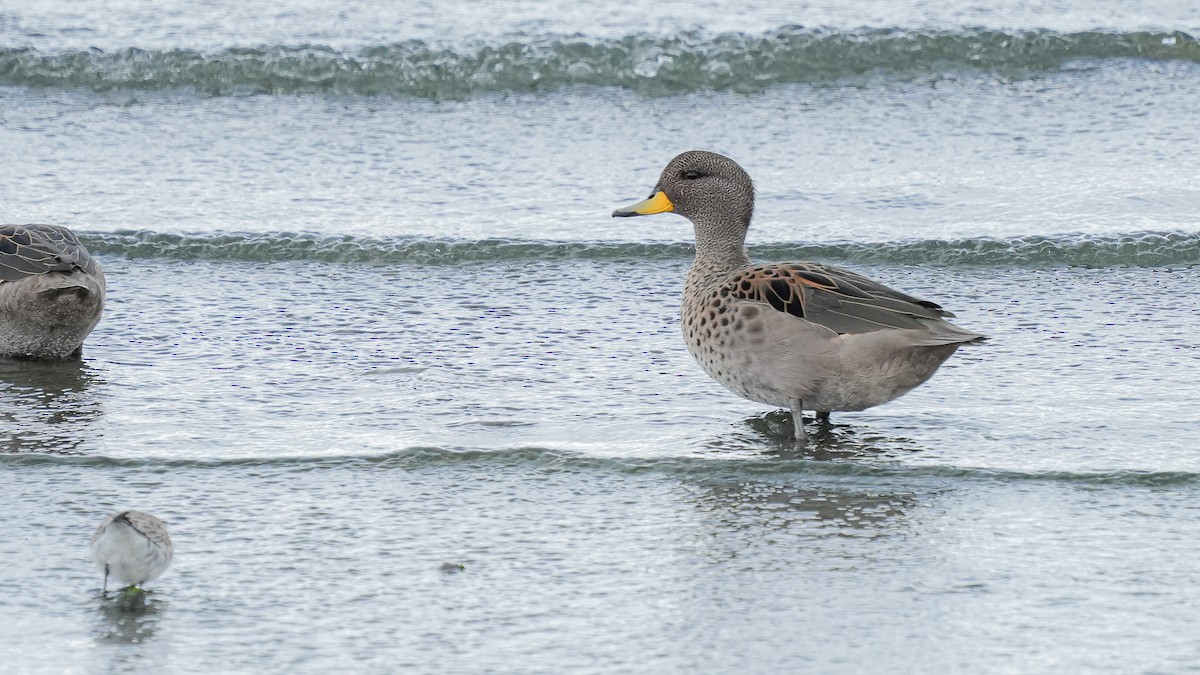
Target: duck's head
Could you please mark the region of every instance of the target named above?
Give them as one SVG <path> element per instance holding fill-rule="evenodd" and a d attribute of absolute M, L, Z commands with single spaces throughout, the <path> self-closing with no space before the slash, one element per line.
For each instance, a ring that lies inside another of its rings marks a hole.
<path fill-rule="evenodd" d="M 649 198 L 625 208 L 613 212 L 613 217 L 626 217 L 669 212 L 674 212 L 692 221 L 696 226 L 698 235 L 702 230 L 720 230 L 727 234 L 744 237 L 753 212 L 754 190 L 750 177 L 736 162 L 722 155 L 705 151 L 688 151 L 677 156 L 668 163 Z"/>

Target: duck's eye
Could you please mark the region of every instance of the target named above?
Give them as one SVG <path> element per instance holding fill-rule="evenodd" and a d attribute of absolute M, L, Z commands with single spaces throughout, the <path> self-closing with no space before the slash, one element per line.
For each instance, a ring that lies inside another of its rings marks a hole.
<path fill-rule="evenodd" d="M 695 180 L 701 178 L 704 174 L 698 171 L 690 170 L 681 173 L 681 178 L 688 180 Z"/>

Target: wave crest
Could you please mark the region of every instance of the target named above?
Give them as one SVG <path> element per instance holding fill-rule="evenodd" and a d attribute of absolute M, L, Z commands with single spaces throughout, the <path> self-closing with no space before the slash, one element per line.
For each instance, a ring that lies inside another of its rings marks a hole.
<path fill-rule="evenodd" d="M 575 36 L 526 36 L 506 42 L 449 47 L 418 40 L 366 47 L 352 53 L 314 45 L 231 48 L 208 54 L 188 49 L 146 50 L 134 48 L 108 52 L 96 49 L 49 54 L 30 48 L 0 48 L 0 82 L 17 85 L 122 90 L 187 88 L 208 94 L 328 92 L 358 94 L 393 94 L 440 99 L 463 98 L 487 92 L 530 92 L 576 85 L 615 86 L 657 96 L 699 90 L 757 91 L 778 84 L 827 81 L 877 71 L 910 75 L 962 67 L 1011 73 L 1055 69 L 1075 59 L 1136 58 L 1200 62 L 1200 45 L 1194 37 L 1181 32 L 1051 32 L 864 30 L 850 33 L 788 26 L 763 35 L 682 33 L 668 36 L 635 35 L 613 40 Z"/>
<path fill-rule="evenodd" d="M 488 451 L 457 448 L 412 447 L 375 455 L 357 455 L 206 459 L 164 457 L 123 459 L 100 456 L 29 453 L 0 454 L 0 467 L 75 466 L 96 469 L 139 469 L 218 470 L 229 467 L 308 471 L 311 467 L 379 470 L 478 465 L 482 471 L 504 466 L 531 469 L 553 467 L 556 472 L 600 472 L 651 473 L 726 481 L 739 478 L 753 480 L 771 476 L 797 476 L 812 480 L 833 479 L 843 484 L 848 478 L 872 482 L 899 481 L 910 488 L 921 482 L 985 482 L 1018 483 L 1040 482 L 1098 486 L 1143 487 L 1188 487 L 1200 483 L 1200 475 L 1194 472 L 1121 470 L 1086 472 L 1048 471 L 1026 471 L 948 466 L 925 466 L 857 461 L 825 461 L 802 458 L 785 459 L 750 456 L 735 458 L 675 457 L 650 458 L 646 457 L 607 458 L 542 447 L 523 447 Z"/>
<path fill-rule="evenodd" d="M 81 238 L 92 253 L 118 255 L 130 258 L 164 258 L 190 260 L 313 261 L 336 263 L 446 265 L 533 260 L 665 260 L 691 257 L 694 248 L 688 243 L 573 242 L 503 239 L 466 240 L 417 237 L 361 237 L 304 233 L 229 233 L 177 234 L 130 230 L 107 233 L 84 233 Z M 927 264 L 950 266 L 1056 266 L 1105 267 L 1120 266 L 1153 267 L 1200 264 L 1200 234 L 1185 232 L 1144 232 L 1108 235 L 1073 234 L 1008 238 L 935 239 L 877 243 L 843 242 L 804 245 L 781 243 L 754 245 L 753 252 L 758 259 L 817 259 L 850 263 Z"/>

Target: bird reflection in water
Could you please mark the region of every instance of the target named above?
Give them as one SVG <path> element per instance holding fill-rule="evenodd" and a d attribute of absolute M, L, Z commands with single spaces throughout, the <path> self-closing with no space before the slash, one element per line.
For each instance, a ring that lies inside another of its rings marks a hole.
<path fill-rule="evenodd" d="M 840 422 L 819 421 L 810 425 L 808 444 L 799 446 L 794 443 L 792 414 L 787 411 L 777 410 L 750 417 L 729 432 L 704 443 L 706 453 L 764 456 L 781 459 L 806 459 L 819 460 L 860 459 L 873 460 L 905 457 L 923 451 L 921 447 L 910 439 L 895 434 L 881 433 L 875 428 Z"/>
<path fill-rule="evenodd" d="M 92 424 L 104 411 L 92 388 L 102 380 L 96 369 L 82 361 L 26 361 L 0 358 L 0 427 L 7 431 L 0 439 L 0 452 L 38 452 L 64 454 L 81 454 L 93 438 Z"/>
<path fill-rule="evenodd" d="M 811 486 L 811 480 L 783 479 L 778 481 L 754 480 L 715 481 L 694 486 L 694 505 L 704 518 L 703 537 L 697 542 L 699 553 L 718 562 L 743 558 L 764 545 L 773 551 L 790 551 L 787 540 L 821 540 L 834 545 L 818 547 L 827 552 L 842 550 L 835 542 L 862 542 L 899 535 L 907 531 L 909 524 L 905 514 L 919 505 L 918 494 L 892 490 L 885 487 Z M 785 567 L 795 562 L 790 555 L 775 561 Z"/>
<path fill-rule="evenodd" d="M 98 642 L 132 644 L 139 644 L 151 639 L 163 618 L 169 605 L 168 601 L 154 596 L 144 591 L 139 591 L 140 594 L 128 594 L 120 593 L 104 595 L 97 593 L 99 604 L 96 610 L 94 637 Z"/>

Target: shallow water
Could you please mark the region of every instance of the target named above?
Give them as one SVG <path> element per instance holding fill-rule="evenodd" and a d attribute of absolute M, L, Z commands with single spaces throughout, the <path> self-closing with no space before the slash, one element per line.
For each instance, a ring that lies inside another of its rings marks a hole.
<path fill-rule="evenodd" d="M 849 464 L 802 460 L 632 462 L 529 449 L 462 454 L 417 450 L 369 460 L 104 463 L 84 460 L 7 464 L 6 483 L 18 466 L 26 472 L 9 502 L 24 517 L 14 530 L 23 545 L 3 544 L 13 577 L 42 578 L 38 591 L 5 589 L 20 618 L 10 646 L 50 633 L 70 637 L 61 650 L 18 650 L 28 669 L 247 670 L 411 667 L 433 671 L 707 671 L 791 669 L 868 669 L 867 659 L 908 670 L 1176 670 L 1195 661 L 1195 479 L 1093 481 L 1069 476 L 1044 477 L 903 471 L 856 475 Z M 152 593 L 146 614 L 115 619 L 102 605 L 79 543 L 97 508 L 110 508 L 132 496 L 155 505 L 176 531 L 177 563 Z M 438 571 L 447 559 L 465 567 L 458 574 Z M 62 495 L 52 512 L 45 510 L 44 494 Z"/>
<path fill-rule="evenodd" d="M 405 12 L 349 4 L 335 15 L 318 3 L 259 4 L 31 3 L 0 8 L 0 222 L 55 222 L 76 228 L 107 270 L 110 303 L 79 364 L 0 362 L 0 507 L 11 533 L 0 541 L 4 668 L 14 672 L 415 670 L 421 672 L 814 672 L 1179 671 L 1200 667 L 1196 515 L 1200 487 L 1197 278 L 1200 156 L 1193 150 L 1200 77 L 1197 10 L 1180 3 L 995 4 L 903 3 L 642 5 L 625 11 L 532 1 L 504 5 L 427 3 Z M 892 404 L 835 418 L 803 452 L 789 443 L 790 417 L 728 394 L 693 365 L 677 332 L 678 295 L 691 253 L 687 223 L 675 217 L 610 219 L 612 209 L 645 196 L 669 157 L 696 146 L 732 154 L 756 177 L 759 207 L 749 243 L 756 259 L 817 259 L 849 267 L 955 311 L 958 323 L 993 339 L 958 352 L 929 383 Z M 167 521 L 177 554 L 142 613 L 120 612 L 101 598 L 86 539 L 103 515 L 129 506 Z"/>

